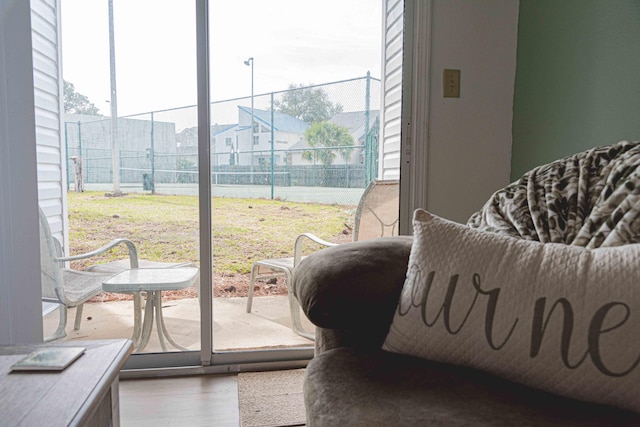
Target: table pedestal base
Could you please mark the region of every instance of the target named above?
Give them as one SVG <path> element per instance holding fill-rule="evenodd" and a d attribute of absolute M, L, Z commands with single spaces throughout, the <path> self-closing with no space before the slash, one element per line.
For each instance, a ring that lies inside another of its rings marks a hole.
<path fill-rule="evenodd" d="M 141 353 L 147 345 L 153 328 L 154 315 L 156 322 L 156 327 L 162 351 L 166 352 L 167 350 L 165 339 L 174 347 L 180 350 L 189 350 L 178 344 L 172 339 L 167 330 L 164 321 L 162 309 L 161 291 L 147 291 L 144 317 L 141 331 L 134 328 L 134 341 L 137 345 L 136 351 Z M 138 293 L 137 305 L 141 305 L 140 297 Z M 140 311 L 138 308 L 136 316 L 139 316 Z M 134 299 L 134 307 L 137 302 Z M 139 336 L 136 335 L 136 331 Z"/>
<path fill-rule="evenodd" d="M 163 352 L 167 351 L 165 340 L 179 350 L 188 350 L 177 344 L 169 335 L 164 322 L 161 297 L 163 290 L 178 290 L 185 289 L 196 281 L 198 273 L 197 267 L 183 267 L 136 269 L 125 270 L 111 277 L 103 283 L 103 290 L 107 292 L 134 293 L 134 329 L 132 338 L 137 352 L 141 352 L 147 346 L 153 326 L 154 315 L 159 339 Z M 146 299 L 144 319 L 141 326 L 142 297 L 140 292 L 146 292 Z"/>

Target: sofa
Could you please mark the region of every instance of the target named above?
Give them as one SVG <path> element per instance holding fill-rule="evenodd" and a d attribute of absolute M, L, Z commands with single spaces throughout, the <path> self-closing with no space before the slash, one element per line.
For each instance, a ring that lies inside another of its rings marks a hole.
<path fill-rule="evenodd" d="M 640 426 L 640 373 L 638 351 L 638 262 L 640 258 L 638 204 L 640 143 L 624 142 L 594 149 L 536 168 L 497 193 L 465 225 L 453 223 L 427 212 L 415 212 L 413 237 L 390 237 L 343 244 L 308 255 L 295 269 L 292 288 L 305 314 L 316 327 L 315 356 L 307 366 L 303 391 L 309 426 L 420 426 Z M 428 292 L 437 292 L 439 273 L 452 265 L 460 274 L 442 276 L 442 305 L 439 312 L 425 302 Z M 465 304 L 470 309 L 461 317 L 454 314 L 467 288 L 472 292 Z M 514 338 L 523 325 L 536 332 L 520 341 Z M 526 304 L 535 304 L 534 320 L 527 320 Z M 495 316 L 510 318 L 505 327 L 492 323 Z M 580 322 L 586 318 L 588 336 L 582 340 Z M 580 310 L 593 307 L 594 316 L 582 316 Z M 467 274 L 474 285 L 463 282 Z M 426 269 L 437 264 L 428 276 Z"/>

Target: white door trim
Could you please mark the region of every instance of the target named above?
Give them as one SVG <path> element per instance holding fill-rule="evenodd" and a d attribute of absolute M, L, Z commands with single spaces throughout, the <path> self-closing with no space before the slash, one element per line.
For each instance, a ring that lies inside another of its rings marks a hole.
<path fill-rule="evenodd" d="M 427 207 L 427 167 L 429 140 L 429 112 L 431 64 L 431 18 L 432 0 L 405 0 L 403 71 L 401 156 L 400 171 L 400 234 L 409 235 L 412 231 L 412 216 L 415 209 Z"/>

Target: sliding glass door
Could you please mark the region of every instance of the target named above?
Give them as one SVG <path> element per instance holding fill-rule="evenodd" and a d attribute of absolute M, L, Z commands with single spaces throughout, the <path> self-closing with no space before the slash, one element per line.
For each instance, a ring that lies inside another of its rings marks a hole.
<path fill-rule="evenodd" d="M 52 179 L 48 172 L 52 158 L 47 147 L 39 151 L 40 204 L 53 238 L 59 241 L 64 256 L 77 256 L 89 252 L 115 239 L 127 239 L 131 245 L 120 244 L 110 251 L 91 258 L 74 259 L 63 264 L 62 278 L 49 285 L 55 290 L 46 295 L 48 304 L 43 308 L 45 337 L 68 340 L 118 338 L 132 338 L 136 346 L 133 361 L 152 360 L 142 356 L 167 354 L 166 360 L 182 360 L 185 364 L 198 363 L 201 344 L 200 288 L 208 286 L 199 278 L 200 258 L 199 238 L 200 233 L 198 180 L 196 14 L 195 3 L 175 0 L 161 2 L 107 0 L 100 2 L 61 0 L 58 5 L 59 40 L 40 21 L 57 16 L 44 4 L 33 8 L 34 40 L 49 38 L 58 43 L 62 66 L 59 81 L 62 97 L 60 153 L 58 181 L 64 190 L 60 196 L 64 211 L 59 213 L 45 184 Z M 81 301 L 74 296 L 71 281 L 74 276 L 69 270 L 82 271 L 97 288 Z M 139 269 L 135 276 L 129 273 L 130 269 Z"/>
<path fill-rule="evenodd" d="M 45 335 L 54 334 L 61 326 L 62 310 L 68 314 L 63 339 L 133 338 L 137 347 L 128 368 L 211 365 L 218 366 L 306 359 L 312 356 L 314 328 L 289 295 L 290 268 L 277 263 L 293 256 L 295 236 L 307 231 L 338 244 L 356 239 L 356 213 L 366 188 L 379 179 L 399 181 L 399 163 L 391 170 L 395 103 L 402 54 L 395 51 L 402 36 L 389 31 L 402 27 L 403 2 L 350 2 L 246 1 L 140 1 L 106 0 L 100 4 L 74 0 L 59 0 L 62 101 L 60 157 L 61 210 L 52 209 L 41 191 L 45 216 L 67 257 L 88 252 L 114 239 L 129 239 L 136 248 L 138 264 L 133 265 L 127 245 L 93 259 L 72 260 L 64 267 L 113 275 L 83 305 L 79 329 L 74 328 L 75 305 L 53 301 L 43 309 Z M 134 278 L 127 269 L 150 269 Z M 305 254 L 322 248 L 308 245 Z M 381 39 L 386 47 L 381 59 Z"/>
<path fill-rule="evenodd" d="M 258 358 L 308 356 L 313 345 L 314 327 L 301 312 L 289 289 L 296 236 L 307 232 L 334 243 L 353 241 L 357 207 L 367 185 L 378 176 L 378 144 L 381 89 L 380 72 L 381 9 L 379 3 L 367 1 L 343 1 L 303 2 L 286 0 L 237 2 L 211 0 L 210 6 L 210 158 L 212 195 L 213 279 L 213 338 L 214 362 L 240 352 L 253 352 Z M 308 245 L 305 254 L 322 248 L 316 245 Z"/>

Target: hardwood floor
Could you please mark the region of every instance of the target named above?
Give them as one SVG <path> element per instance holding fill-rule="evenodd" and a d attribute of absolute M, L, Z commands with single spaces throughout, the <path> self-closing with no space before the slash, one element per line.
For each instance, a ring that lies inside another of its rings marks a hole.
<path fill-rule="evenodd" d="M 120 411 L 122 427 L 207 426 L 239 426 L 239 411 L 237 375 L 208 375 L 200 376 L 169 378 L 125 380 L 120 380 Z"/>

